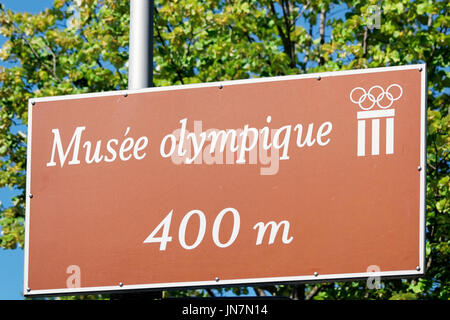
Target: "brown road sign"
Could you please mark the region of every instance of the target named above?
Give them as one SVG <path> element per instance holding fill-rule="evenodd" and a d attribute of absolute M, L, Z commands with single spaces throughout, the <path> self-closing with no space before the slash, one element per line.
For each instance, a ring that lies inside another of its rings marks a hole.
<path fill-rule="evenodd" d="M 29 107 L 25 274 L 25 295 L 100 292 L 106 291 L 334 280 L 371 277 L 421 275 L 424 271 L 424 244 L 426 84 L 425 65 L 405 66 L 257 79 L 33 99 Z"/>

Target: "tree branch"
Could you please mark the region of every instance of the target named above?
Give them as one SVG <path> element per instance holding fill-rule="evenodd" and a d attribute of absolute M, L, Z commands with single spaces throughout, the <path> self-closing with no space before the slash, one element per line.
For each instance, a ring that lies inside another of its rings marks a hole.
<path fill-rule="evenodd" d="M 314 286 L 312 290 L 310 292 L 305 298 L 305 300 L 310 300 L 318 294 L 321 288 L 322 287 L 316 286 Z"/>
<path fill-rule="evenodd" d="M 255 291 L 258 296 L 267 296 L 263 289 L 259 288 L 255 288 Z"/>
<path fill-rule="evenodd" d="M 57 75 L 56 74 L 57 58 L 55 54 L 50 48 L 50 47 L 44 44 L 44 45 L 48 52 L 52 55 L 52 59 L 53 65 L 52 72 L 54 76 L 54 77 L 58 79 Z"/>
<path fill-rule="evenodd" d="M 305 285 L 303 284 L 299 284 L 301 285 L 293 285 L 292 288 L 291 295 L 291 299 L 296 300 L 305 300 Z"/>
<path fill-rule="evenodd" d="M 325 29 L 326 13 L 325 9 L 322 9 L 320 13 L 320 21 L 319 34 L 320 38 L 319 57 L 319 65 L 323 65 L 325 61 L 324 57 L 323 56 L 320 52 L 320 51 L 322 47 L 325 42 Z"/>
<path fill-rule="evenodd" d="M 53 68 L 49 67 L 42 59 L 41 57 L 35 50 L 31 44 L 28 40 L 27 37 L 20 33 L 16 31 L 15 33 L 17 37 L 21 39 L 25 42 L 32 52 L 35 57 L 40 61 L 43 67 L 53 75 L 56 80 L 61 81 L 61 80 L 56 74 L 56 57 L 52 50 L 46 45 L 44 45 L 49 52 L 53 57 Z"/>
<path fill-rule="evenodd" d="M 290 59 L 290 66 L 291 68 L 295 68 L 297 63 L 296 64 L 295 48 L 295 44 L 291 39 L 291 33 L 293 25 L 290 19 L 291 19 L 291 13 L 289 0 L 283 0 L 281 4 L 286 34 L 286 36 L 285 51 L 288 55 Z"/>
<path fill-rule="evenodd" d="M 206 288 L 207 293 L 212 297 L 216 297 L 216 296 L 212 290 L 213 289 L 208 288 L 207 290 Z"/>
<path fill-rule="evenodd" d="M 284 51 L 290 58 L 291 56 L 290 55 L 289 42 L 287 37 L 280 25 L 280 24 L 275 8 L 274 3 L 272 0 L 270 3 L 270 7 L 272 14 L 274 21 L 275 19 L 275 24 L 276 26 L 282 41 L 284 49 Z M 286 31 L 289 32 L 289 30 Z"/>
<path fill-rule="evenodd" d="M 368 33 L 368 28 L 366 25 L 363 38 L 363 58 L 365 58 L 367 54 L 367 49 Z"/>

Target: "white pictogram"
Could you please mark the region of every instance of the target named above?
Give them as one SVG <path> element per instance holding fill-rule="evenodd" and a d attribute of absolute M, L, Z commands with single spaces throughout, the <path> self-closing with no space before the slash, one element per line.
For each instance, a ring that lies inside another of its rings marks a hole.
<path fill-rule="evenodd" d="M 371 155 L 379 155 L 380 151 L 380 118 L 386 118 L 386 154 L 394 154 L 394 123 L 395 109 L 387 109 L 392 106 L 394 101 L 399 100 L 403 94 L 403 90 L 401 86 L 397 84 L 392 84 L 385 89 L 378 85 L 373 86 L 367 91 L 361 87 L 355 87 L 350 93 L 350 100 L 359 106 L 363 111 L 357 112 L 358 126 L 357 156 L 366 156 L 365 146 L 366 134 L 366 119 L 372 119 L 372 146 Z M 376 105 L 379 109 L 377 110 L 372 110 Z"/>

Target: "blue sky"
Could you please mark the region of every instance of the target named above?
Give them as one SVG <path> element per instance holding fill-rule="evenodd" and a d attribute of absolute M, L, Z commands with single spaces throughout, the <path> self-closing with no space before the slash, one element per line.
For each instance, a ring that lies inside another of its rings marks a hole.
<path fill-rule="evenodd" d="M 23 250 L 19 249 L 13 250 L 8 250 L 0 249 L 0 300 L 12 300 L 23 299 L 22 291 L 23 285 L 23 265 L 24 261 Z M 0 0 L 6 9 L 10 9 L 14 11 L 36 13 L 42 11 L 43 9 L 51 6 L 54 0 Z M 0 188 L 0 202 L 6 207 L 11 206 L 11 197 L 17 194 L 17 191 L 11 190 L 7 188 Z M 0 45 L 6 40 L 0 35 Z"/>

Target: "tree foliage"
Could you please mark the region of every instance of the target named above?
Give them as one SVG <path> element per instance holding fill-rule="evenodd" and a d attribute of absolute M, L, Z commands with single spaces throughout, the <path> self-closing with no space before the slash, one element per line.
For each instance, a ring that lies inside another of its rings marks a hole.
<path fill-rule="evenodd" d="M 422 279 L 385 280 L 380 290 L 369 290 L 364 281 L 293 286 L 283 285 L 254 288 L 261 295 L 283 295 L 303 299 L 405 299 L 434 298 L 449 299 L 449 184 L 449 120 L 448 116 L 449 94 L 449 54 L 448 13 L 450 5 L 447 1 L 415 0 L 354 1 L 230 0 L 155 0 L 154 29 L 154 85 L 158 86 L 349 69 L 423 63 L 427 63 L 428 90 L 426 255 L 427 273 Z M 27 122 L 27 100 L 32 97 L 49 96 L 125 89 L 127 85 L 128 38 L 129 26 L 129 0 L 55 0 L 53 6 L 38 14 L 18 13 L 0 7 L 0 32 L 6 39 L 0 51 L 0 58 L 3 62 L 0 72 L 0 188 L 7 187 L 20 191 L 8 208 L 0 204 L 0 247 L 9 249 L 23 247 L 26 161 L 26 135 L 14 128 Z M 165 296 L 182 295 L 212 295 L 231 290 L 238 294 L 246 293 L 247 288 L 229 288 L 216 291 L 185 291 L 165 292 Z M 381 6 L 380 28 L 372 28 L 368 21 L 373 18 L 373 6 Z"/>

